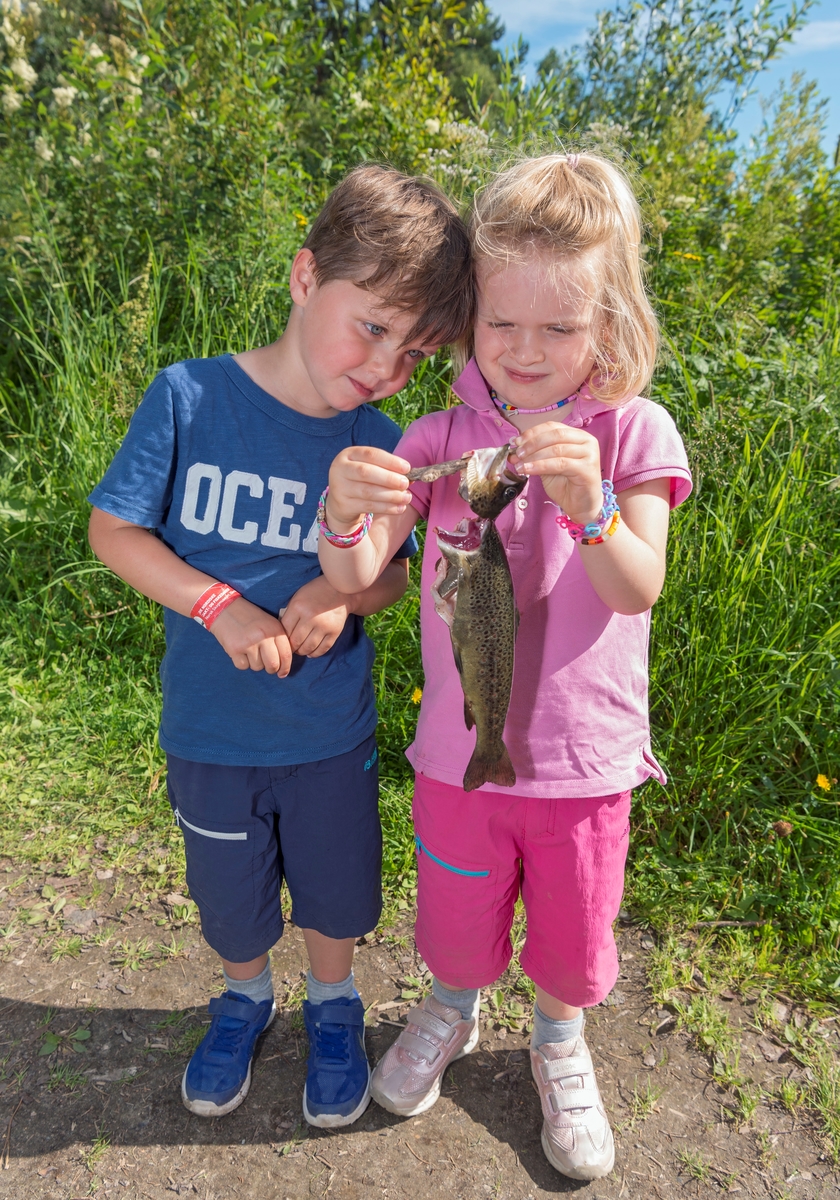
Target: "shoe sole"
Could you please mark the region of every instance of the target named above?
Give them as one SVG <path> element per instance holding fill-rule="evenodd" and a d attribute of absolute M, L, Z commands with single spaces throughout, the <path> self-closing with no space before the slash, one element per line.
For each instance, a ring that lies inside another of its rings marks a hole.
<path fill-rule="evenodd" d="M 368 1063 L 368 1078 L 364 1094 L 360 1102 L 352 1112 L 346 1115 L 329 1113 L 312 1115 L 307 1105 L 306 1088 L 304 1088 L 303 1103 L 303 1114 L 307 1124 L 321 1128 L 335 1128 L 349 1125 L 355 1122 L 362 1115 L 369 1105 L 371 1097 L 371 1070 Z"/>
<path fill-rule="evenodd" d="M 403 1117 L 411 1117 L 419 1115 L 429 1110 L 436 1102 L 440 1095 L 443 1076 L 451 1063 L 465 1056 L 473 1051 L 478 1043 L 480 1034 L 478 1021 L 476 1021 L 476 1027 L 461 1050 L 456 1054 L 441 1074 L 437 1077 L 429 1091 L 413 1106 L 409 1108 L 403 1107 L 380 1091 L 375 1081 L 371 1084 L 371 1093 L 373 1098 L 379 1106 L 395 1115 Z"/>
<path fill-rule="evenodd" d="M 545 1126 L 543 1126 L 541 1137 L 542 1148 L 549 1163 L 561 1174 L 569 1178 L 580 1180 L 593 1180 L 605 1177 L 613 1170 L 615 1159 L 615 1149 L 614 1142 L 611 1136 L 611 1153 L 608 1163 L 601 1166 L 586 1166 L 574 1167 L 567 1163 L 561 1161 L 556 1157 L 550 1142 L 546 1135 Z"/>
<path fill-rule="evenodd" d="M 247 1074 L 240 1091 L 230 1100 L 224 1104 L 218 1105 L 208 1100 L 194 1099 L 189 1098 L 186 1092 L 186 1079 L 189 1063 L 185 1070 L 181 1083 L 181 1097 L 184 1105 L 192 1114 L 207 1118 L 212 1118 L 224 1116 L 239 1106 L 244 1100 L 249 1092 L 251 1081 L 251 1062 L 249 1062 Z M 266 1032 L 275 1019 L 276 1013 L 276 1004 L 273 1004 L 269 1017 L 257 1040 Z"/>

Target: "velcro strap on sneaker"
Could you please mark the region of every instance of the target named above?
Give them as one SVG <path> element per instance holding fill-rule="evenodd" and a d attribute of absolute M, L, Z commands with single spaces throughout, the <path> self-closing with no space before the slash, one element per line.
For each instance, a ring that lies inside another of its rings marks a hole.
<path fill-rule="evenodd" d="M 213 998 L 209 1001 L 208 1010 L 211 1015 L 219 1015 L 241 1020 L 250 1023 L 265 1016 L 265 1010 L 260 1008 L 256 1003 L 236 1000 L 229 997 L 221 996 Z"/>
<path fill-rule="evenodd" d="M 397 1044 L 402 1049 L 417 1057 L 425 1059 L 429 1063 L 434 1062 L 440 1054 L 440 1049 L 425 1039 L 410 1032 L 404 1031 L 399 1036 Z"/>
<path fill-rule="evenodd" d="M 600 1095 L 597 1087 L 586 1087 L 582 1088 L 573 1088 L 562 1091 L 554 1091 L 549 1095 L 552 1106 L 556 1112 L 567 1112 L 571 1110 L 588 1108 L 597 1106 L 600 1102 Z"/>
<path fill-rule="evenodd" d="M 574 1055 L 564 1058 L 547 1060 L 538 1064 L 538 1068 L 544 1081 L 568 1078 L 583 1075 L 592 1072 L 593 1066 L 591 1059 L 588 1055 Z"/>
<path fill-rule="evenodd" d="M 425 1030 L 445 1042 L 449 1041 L 453 1031 L 452 1026 L 428 1010 L 418 1007 L 410 1011 L 407 1018 L 407 1022 Z"/>
<path fill-rule="evenodd" d="M 361 1005 L 345 1006 L 326 1002 L 317 1006 L 317 1022 L 320 1026 L 326 1023 L 348 1026 L 362 1026 L 364 1022 L 364 1012 Z"/>

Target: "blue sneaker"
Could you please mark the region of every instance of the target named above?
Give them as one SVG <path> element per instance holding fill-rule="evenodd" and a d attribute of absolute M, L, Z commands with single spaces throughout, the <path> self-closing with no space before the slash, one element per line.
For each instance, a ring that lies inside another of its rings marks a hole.
<path fill-rule="evenodd" d="M 364 1048 L 364 1007 L 357 993 L 352 1000 L 344 997 L 317 1005 L 305 1001 L 303 1005 L 304 1020 L 310 1044 L 303 1104 L 304 1117 L 309 1124 L 319 1127 L 335 1127 L 349 1125 L 360 1117 L 370 1102 L 370 1068 Z"/>
<path fill-rule="evenodd" d="M 199 1116 L 218 1117 L 226 1114 L 240 1105 L 249 1091 L 251 1079 L 251 1064 L 257 1039 L 270 1025 L 276 1014 L 276 1006 L 273 1000 L 256 1004 L 248 998 L 237 993 L 228 991 L 210 1000 L 209 1011 L 212 1016 L 210 1028 L 194 1053 L 184 1073 L 181 1090 L 183 1102 L 188 1110 Z"/>

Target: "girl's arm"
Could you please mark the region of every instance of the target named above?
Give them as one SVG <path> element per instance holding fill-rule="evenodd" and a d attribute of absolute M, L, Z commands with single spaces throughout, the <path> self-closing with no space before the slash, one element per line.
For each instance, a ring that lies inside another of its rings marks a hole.
<path fill-rule="evenodd" d="M 665 574 L 670 482 L 667 477 L 639 484 L 618 494 L 621 522 L 613 535 L 597 545 L 585 546 L 579 543 L 579 553 L 592 585 L 603 602 L 615 612 L 626 615 L 642 613 L 653 605 L 661 592 Z M 555 422 L 548 422 L 528 430 L 515 440 L 516 460 L 524 474 L 540 476 L 547 494 L 573 521 L 584 524 L 598 517 L 602 504 L 600 450 L 597 440 L 586 431 Z"/>
<path fill-rule="evenodd" d="M 420 515 L 412 506 L 406 473 L 411 467 L 407 461 L 375 447 L 354 446 L 343 450 L 335 459 L 330 469 L 329 492 L 326 503 L 326 524 L 332 532 L 342 534 L 350 533 L 359 527 L 366 513 L 374 512 L 374 519 L 368 535 L 353 547 L 335 547 L 322 536 L 319 540 L 319 557 L 324 575 L 337 590 L 343 593 L 358 593 L 372 587 L 413 528 Z"/>

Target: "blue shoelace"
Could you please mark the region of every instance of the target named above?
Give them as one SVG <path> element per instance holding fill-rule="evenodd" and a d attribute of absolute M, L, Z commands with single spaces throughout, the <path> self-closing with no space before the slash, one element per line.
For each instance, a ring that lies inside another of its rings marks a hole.
<path fill-rule="evenodd" d="M 315 1053 L 317 1059 L 338 1065 L 346 1066 L 350 1062 L 349 1043 L 349 1029 L 345 1027 L 331 1024 L 323 1025 L 318 1024 L 314 1026 L 315 1038 Z"/>
<path fill-rule="evenodd" d="M 213 1043 L 210 1053 L 224 1055 L 232 1058 L 236 1056 L 248 1030 L 248 1023 L 229 1016 L 220 1016 L 213 1037 Z"/>

